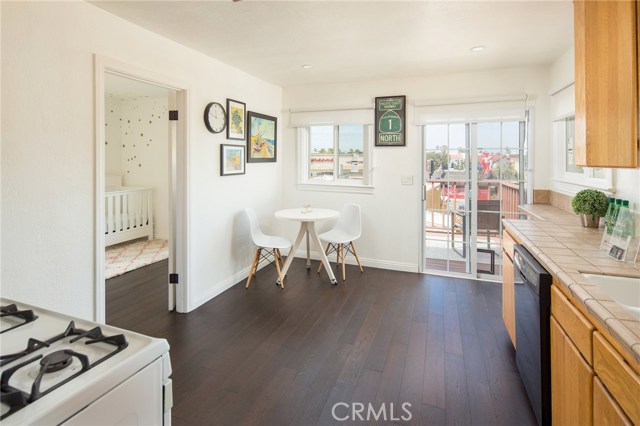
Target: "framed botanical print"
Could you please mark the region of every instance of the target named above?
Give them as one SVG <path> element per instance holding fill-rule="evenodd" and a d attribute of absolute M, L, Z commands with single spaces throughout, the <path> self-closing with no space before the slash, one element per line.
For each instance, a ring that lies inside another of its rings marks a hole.
<path fill-rule="evenodd" d="M 249 111 L 247 117 L 248 134 L 247 141 L 247 162 L 276 162 L 277 146 L 277 119 L 278 118 Z"/>
<path fill-rule="evenodd" d="M 227 99 L 226 103 L 227 117 L 227 139 L 236 140 L 246 140 L 246 104 L 242 102 L 231 99 Z"/>
<path fill-rule="evenodd" d="M 221 144 L 220 148 L 220 172 L 221 176 L 236 175 L 245 173 L 245 146 L 241 145 Z"/>

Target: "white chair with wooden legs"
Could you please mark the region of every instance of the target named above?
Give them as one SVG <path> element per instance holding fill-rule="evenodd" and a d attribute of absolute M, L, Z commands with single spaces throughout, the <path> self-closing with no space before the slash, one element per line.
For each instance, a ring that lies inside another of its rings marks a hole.
<path fill-rule="evenodd" d="M 262 232 L 258 222 L 257 216 L 254 210 L 248 207 L 244 211 L 248 218 L 250 225 L 251 236 L 253 243 L 258 246 L 250 269 L 245 288 L 249 287 L 252 277 L 256 274 L 259 264 L 263 261 L 267 261 L 271 262 L 269 256 L 271 256 L 276 267 L 278 275 L 278 282 L 281 288 L 284 288 L 281 272 L 283 261 L 280 251 L 282 249 L 286 249 L 291 247 L 291 242 L 287 239 L 282 237 L 267 235 Z"/>
<path fill-rule="evenodd" d="M 361 210 L 359 205 L 355 204 L 346 204 L 342 209 L 336 225 L 330 230 L 319 235 L 321 241 L 327 242 L 326 252 L 327 256 L 335 251 L 336 255 L 336 263 L 342 266 L 342 273 L 343 281 L 346 281 L 345 260 L 346 256 L 349 252 L 354 255 L 361 272 L 363 271 L 354 243 L 361 235 Z M 321 271 L 323 265 L 321 262 L 317 273 Z"/>

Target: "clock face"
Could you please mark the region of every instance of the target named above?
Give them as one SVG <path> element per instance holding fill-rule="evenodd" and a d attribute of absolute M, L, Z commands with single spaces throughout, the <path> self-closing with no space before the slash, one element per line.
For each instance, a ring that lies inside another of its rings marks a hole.
<path fill-rule="evenodd" d="M 223 106 L 216 102 L 212 102 L 207 105 L 204 114 L 204 119 L 205 125 L 210 132 L 215 133 L 220 133 L 225 129 L 226 125 L 226 114 Z"/>

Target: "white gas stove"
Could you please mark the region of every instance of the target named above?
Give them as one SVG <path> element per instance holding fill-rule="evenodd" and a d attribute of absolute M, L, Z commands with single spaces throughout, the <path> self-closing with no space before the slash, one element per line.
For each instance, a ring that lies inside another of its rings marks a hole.
<path fill-rule="evenodd" d="M 0 299 L 0 323 L 1 421 L 3 426 L 34 424 L 97 425 L 170 425 L 170 414 L 172 403 L 171 370 L 168 341 L 109 326 L 76 319 L 55 312 L 6 299 Z"/>

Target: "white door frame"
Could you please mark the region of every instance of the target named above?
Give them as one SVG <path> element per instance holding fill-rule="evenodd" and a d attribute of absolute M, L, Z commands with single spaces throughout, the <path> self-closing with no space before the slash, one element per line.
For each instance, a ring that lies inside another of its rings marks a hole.
<path fill-rule="evenodd" d="M 94 55 L 95 101 L 95 195 L 95 282 L 94 321 L 105 323 L 106 314 L 105 267 L 105 238 L 104 234 L 105 224 L 104 211 L 105 181 L 105 73 L 113 74 L 176 91 L 176 105 L 179 115 L 175 133 L 176 138 L 171 138 L 172 150 L 176 155 L 169 161 L 175 161 L 172 171 L 170 194 L 170 235 L 175 240 L 173 256 L 175 260 L 175 269 L 168 272 L 179 273 L 180 282 L 175 292 L 175 307 L 178 312 L 187 312 L 189 296 L 188 275 L 189 271 L 188 256 L 188 216 L 189 197 L 187 181 L 188 177 L 188 127 L 186 122 L 188 115 L 188 86 L 174 79 L 122 62 L 98 55 Z M 172 293 L 170 290 L 168 303 L 171 304 Z"/>

